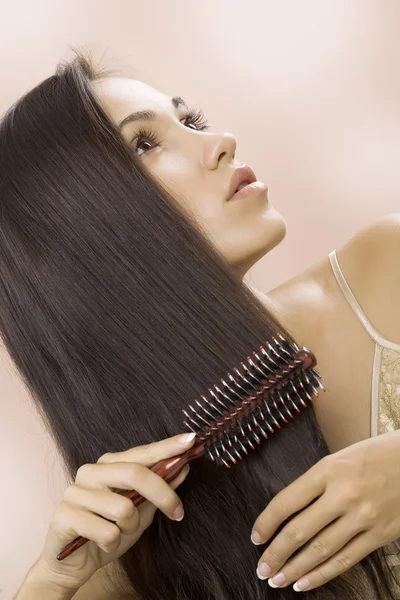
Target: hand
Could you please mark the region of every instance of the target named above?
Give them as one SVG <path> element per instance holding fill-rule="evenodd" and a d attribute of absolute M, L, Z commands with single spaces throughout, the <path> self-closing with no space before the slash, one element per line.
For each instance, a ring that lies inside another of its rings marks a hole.
<path fill-rule="evenodd" d="M 324 458 L 303 475 L 278 494 L 256 520 L 253 528 L 252 539 L 253 543 L 264 543 L 270 539 L 284 521 L 292 517 L 266 549 L 259 561 L 257 573 L 261 579 L 271 578 L 268 583 L 273 587 L 284 587 L 296 581 L 295 591 L 311 590 L 318 587 L 346 571 L 376 549 L 394 541 L 400 536 L 400 431 L 365 440 Z M 302 548 L 295 557 L 291 558 L 292 554 Z M 270 570 L 262 566 L 265 562 Z"/>
<path fill-rule="evenodd" d="M 58 589 L 77 590 L 87 582 L 97 570 L 119 557 L 135 543 L 152 522 L 157 508 L 172 520 L 181 520 L 183 516 L 183 505 L 174 490 L 184 481 L 189 470 L 188 464 L 169 485 L 149 468 L 159 461 L 181 454 L 192 446 L 194 439 L 187 443 L 188 433 L 143 446 L 136 447 L 123 452 L 105 454 L 94 464 L 86 464 L 79 468 L 74 484 L 67 488 L 62 501 L 53 515 L 43 552 L 35 566 L 35 573 L 40 573 L 40 577 Z M 79 535 L 91 540 L 62 561 L 58 561 L 56 557 L 65 546 Z M 131 500 L 111 491 L 117 489 L 136 490 L 148 500 L 136 508 Z"/>

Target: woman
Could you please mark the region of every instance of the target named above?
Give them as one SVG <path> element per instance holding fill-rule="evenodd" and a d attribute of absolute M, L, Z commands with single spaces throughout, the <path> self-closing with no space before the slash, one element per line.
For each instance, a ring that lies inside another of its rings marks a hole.
<path fill-rule="evenodd" d="M 260 551 L 248 541 L 252 525 L 262 538 L 266 531 L 260 515 L 269 502 L 290 490 L 290 483 L 322 463 L 328 452 L 369 437 L 368 420 L 368 340 L 343 299 L 326 261 L 274 291 L 267 298 L 247 289 L 240 279 L 253 264 L 285 236 L 285 224 L 263 193 L 241 201 L 230 201 L 236 146 L 233 136 L 206 133 L 202 115 L 190 113 L 178 97 L 172 100 L 140 82 L 96 76 L 84 59 L 78 59 L 26 95 L 4 118 L 0 130 L 1 198 L 1 334 L 61 450 L 72 482 L 54 516 L 44 550 L 16 598 L 91 598 L 122 597 L 122 577 L 128 597 L 176 599 L 296 598 L 291 586 L 276 591 L 262 580 Z M 185 470 L 170 487 L 148 469 L 153 463 L 190 448 L 171 435 L 181 431 L 180 408 L 277 329 L 315 351 L 328 394 L 316 404 L 316 415 L 329 445 L 324 444 L 313 410 L 305 411 L 247 461 L 228 473 L 200 460 L 193 464 L 189 479 Z M 389 286 L 395 260 L 396 226 L 390 219 L 360 234 L 339 253 L 341 265 L 374 311 L 380 307 L 375 282 Z M 394 585 L 383 552 L 370 548 L 370 555 L 344 574 L 306 593 L 312 598 L 395 598 Z M 59 550 L 78 534 L 94 540 L 60 564 L 54 558 Z M 111 489 L 138 489 L 149 501 L 136 510 Z M 367 289 L 357 270 L 368 265 L 371 282 Z M 173 490 L 181 484 L 180 493 L 187 515 L 181 523 L 183 504 Z M 375 547 L 394 541 L 393 531 Z M 121 569 L 110 572 L 119 556 Z M 379 259 L 379 273 L 371 258 Z M 103 568 L 108 563 L 109 581 Z M 390 325 L 394 314 L 386 314 Z"/>

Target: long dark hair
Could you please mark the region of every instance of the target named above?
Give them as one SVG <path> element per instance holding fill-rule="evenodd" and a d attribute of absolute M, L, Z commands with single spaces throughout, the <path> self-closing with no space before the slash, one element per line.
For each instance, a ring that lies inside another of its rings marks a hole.
<path fill-rule="evenodd" d="M 4 116 L 0 129 L 0 324 L 3 341 L 54 437 L 72 480 L 81 464 L 95 462 L 103 453 L 119 451 L 166 437 L 182 431 L 181 408 L 204 391 L 278 330 L 291 338 L 222 259 L 196 225 L 178 209 L 173 197 L 148 173 L 97 100 L 90 83 L 97 76 L 89 61 L 79 55 L 19 100 Z M 157 512 L 152 526 L 119 561 L 141 600 L 249 600 L 298 598 L 293 589 L 275 590 L 257 578 L 255 572 L 260 552 L 249 540 L 252 523 L 274 495 L 328 453 L 311 407 L 230 472 L 201 460 L 192 464 L 191 473 L 179 490 L 187 517 L 178 525 Z M 382 551 L 374 552 L 346 574 L 316 590 L 305 593 L 311 599 L 363 599 L 372 588 L 381 600 L 390 598 L 390 575 Z"/>

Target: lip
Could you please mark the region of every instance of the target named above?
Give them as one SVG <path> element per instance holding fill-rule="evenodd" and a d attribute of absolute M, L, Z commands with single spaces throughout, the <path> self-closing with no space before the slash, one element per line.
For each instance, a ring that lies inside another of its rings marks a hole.
<path fill-rule="evenodd" d="M 252 169 L 246 165 L 242 165 L 244 166 L 237 167 L 234 172 L 230 182 L 227 199 L 228 201 L 232 199 L 236 191 L 240 184 L 245 183 L 251 184 L 257 181 L 257 177 Z"/>
<path fill-rule="evenodd" d="M 242 188 L 231 197 L 228 201 L 233 204 L 237 202 L 246 198 L 253 197 L 258 197 L 262 195 L 265 196 L 268 190 L 267 186 L 263 183 L 259 181 L 256 181 L 247 185 Z"/>

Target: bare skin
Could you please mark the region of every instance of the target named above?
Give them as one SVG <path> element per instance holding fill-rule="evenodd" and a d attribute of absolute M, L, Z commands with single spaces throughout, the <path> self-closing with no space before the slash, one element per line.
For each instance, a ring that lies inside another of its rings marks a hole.
<path fill-rule="evenodd" d="M 353 312 L 338 286 L 327 256 L 318 264 L 268 293 L 265 304 L 275 307 L 275 312 L 299 342 L 312 348 L 318 358 L 318 368 L 322 376 L 326 393 L 322 393 L 314 405 L 317 417 L 331 452 L 335 452 L 370 437 L 370 416 L 371 382 L 375 345 Z M 376 330 L 392 342 L 400 343 L 400 323 L 399 319 L 400 279 L 397 265 L 400 249 L 400 219 L 393 214 L 364 229 L 337 252 L 338 260 L 345 277 L 357 300 Z"/>
<path fill-rule="evenodd" d="M 400 496 L 400 472 L 396 458 L 400 450 L 400 430 L 370 438 L 371 378 L 375 345 L 351 309 L 338 287 L 328 260 L 324 259 L 319 265 L 268 294 L 268 299 L 285 308 L 285 316 L 282 320 L 298 340 L 313 349 L 318 357 L 318 367 L 327 390 L 314 405 L 318 420 L 332 453 L 278 494 L 253 523 L 252 541 L 264 545 L 257 569 L 259 579 L 268 579 L 270 587 L 286 587 L 293 584 L 296 591 L 309 590 L 320 586 L 343 573 L 375 550 L 397 541 L 399 548 L 400 522 L 398 511 Z M 400 340 L 399 311 L 400 294 L 399 259 L 400 244 L 399 215 L 389 215 L 362 231 L 337 252 L 340 266 L 351 289 L 372 325 L 387 339 L 398 344 Z M 273 535 L 285 520 L 289 522 L 273 540 Z M 399 552 L 392 546 L 389 552 L 393 554 Z"/>

